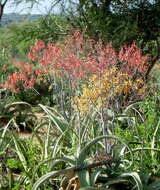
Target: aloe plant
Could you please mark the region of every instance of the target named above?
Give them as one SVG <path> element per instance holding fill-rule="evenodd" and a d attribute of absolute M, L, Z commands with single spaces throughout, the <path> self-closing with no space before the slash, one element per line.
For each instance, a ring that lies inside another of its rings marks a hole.
<path fill-rule="evenodd" d="M 114 139 L 118 140 L 119 141 L 124 144 L 129 151 L 130 151 L 131 157 L 133 159 L 132 153 L 129 148 L 128 145 L 119 138 L 114 136 L 100 136 L 90 141 L 80 152 L 77 158 L 74 159 L 74 162 L 72 159 L 72 164 L 76 165 L 70 168 L 67 168 L 63 170 L 57 171 L 52 171 L 44 175 L 38 179 L 34 185 L 33 184 L 32 190 L 35 190 L 46 181 L 50 178 L 57 177 L 60 175 L 67 175 L 67 173 L 71 172 L 76 173 L 74 174 L 78 176 L 80 182 L 80 186 L 81 188 L 85 187 L 89 187 L 91 184 L 94 185 L 96 185 L 92 183 L 96 181 L 97 180 L 94 180 L 100 172 L 97 173 L 97 172 L 90 175 L 89 170 L 87 169 L 91 168 L 95 168 L 95 167 L 104 165 L 108 163 L 120 163 L 120 160 L 115 159 L 109 160 L 104 160 L 96 164 L 97 163 L 90 164 L 86 162 L 86 159 L 91 148 L 93 146 L 99 141 L 100 141 L 105 138 Z M 64 161 L 64 159 L 62 159 L 59 161 Z M 70 160 L 65 159 L 67 162 Z"/>

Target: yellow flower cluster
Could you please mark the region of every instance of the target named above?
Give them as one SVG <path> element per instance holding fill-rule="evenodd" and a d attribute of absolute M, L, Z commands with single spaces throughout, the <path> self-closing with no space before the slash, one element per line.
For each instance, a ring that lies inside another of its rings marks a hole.
<path fill-rule="evenodd" d="M 85 113 L 93 109 L 98 109 L 98 110 L 103 107 L 107 107 L 110 101 L 115 99 L 118 96 L 131 95 L 135 90 L 138 95 L 139 91 L 139 87 L 143 84 L 143 80 L 141 79 L 136 80 L 138 81 L 133 81 L 127 73 L 123 73 L 119 71 L 116 67 L 112 67 L 104 72 L 104 73 L 100 75 L 102 76 L 94 75 L 89 78 L 88 84 L 82 86 L 82 95 L 79 97 L 74 97 L 74 103 L 78 109 L 81 113 Z M 143 89 L 140 89 L 142 94 L 143 93 Z"/>

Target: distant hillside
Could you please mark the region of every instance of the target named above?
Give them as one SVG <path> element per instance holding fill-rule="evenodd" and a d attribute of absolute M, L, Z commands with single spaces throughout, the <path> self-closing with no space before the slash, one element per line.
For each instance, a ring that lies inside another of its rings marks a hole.
<path fill-rule="evenodd" d="M 26 20 L 26 21 L 33 20 L 40 18 L 42 15 L 36 15 L 38 14 L 33 15 L 35 14 L 31 15 L 21 14 L 11 13 L 13 14 L 4 14 L 0 23 L 0 26 L 5 26 L 3 25 L 9 24 L 15 22 L 22 22 Z"/>

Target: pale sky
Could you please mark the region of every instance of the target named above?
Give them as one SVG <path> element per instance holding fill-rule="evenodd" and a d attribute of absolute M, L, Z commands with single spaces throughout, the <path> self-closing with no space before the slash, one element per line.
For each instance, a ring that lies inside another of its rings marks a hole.
<path fill-rule="evenodd" d="M 31 6 L 29 5 L 31 4 L 27 4 L 25 3 L 21 4 L 16 7 L 13 3 L 13 0 L 9 0 L 11 1 L 8 1 L 6 5 L 4 10 L 4 14 L 8 13 L 12 13 L 27 14 L 45 14 L 49 12 L 47 11 L 49 11 L 52 4 L 53 0 L 41 0 L 39 5 L 35 5 L 32 9 L 27 7 Z M 54 9 L 54 13 L 58 13 L 59 12 L 59 8 L 57 5 Z"/>

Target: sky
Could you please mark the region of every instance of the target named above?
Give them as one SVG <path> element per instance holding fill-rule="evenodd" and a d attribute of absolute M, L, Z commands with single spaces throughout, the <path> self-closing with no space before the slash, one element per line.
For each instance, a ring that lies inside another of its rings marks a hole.
<path fill-rule="evenodd" d="M 4 10 L 4 14 L 11 13 L 28 14 L 45 14 L 49 11 L 52 4 L 53 0 L 41 0 L 39 5 L 35 5 L 32 9 L 28 8 L 31 5 L 29 4 L 24 3 L 22 4 L 21 2 L 21 4 L 17 6 L 13 4 L 13 0 L 9 0 L 6 5 Z M 57 5 L 54 9 L 54 13 L 58 13 L 59 11 L 59 9 Z"/>

